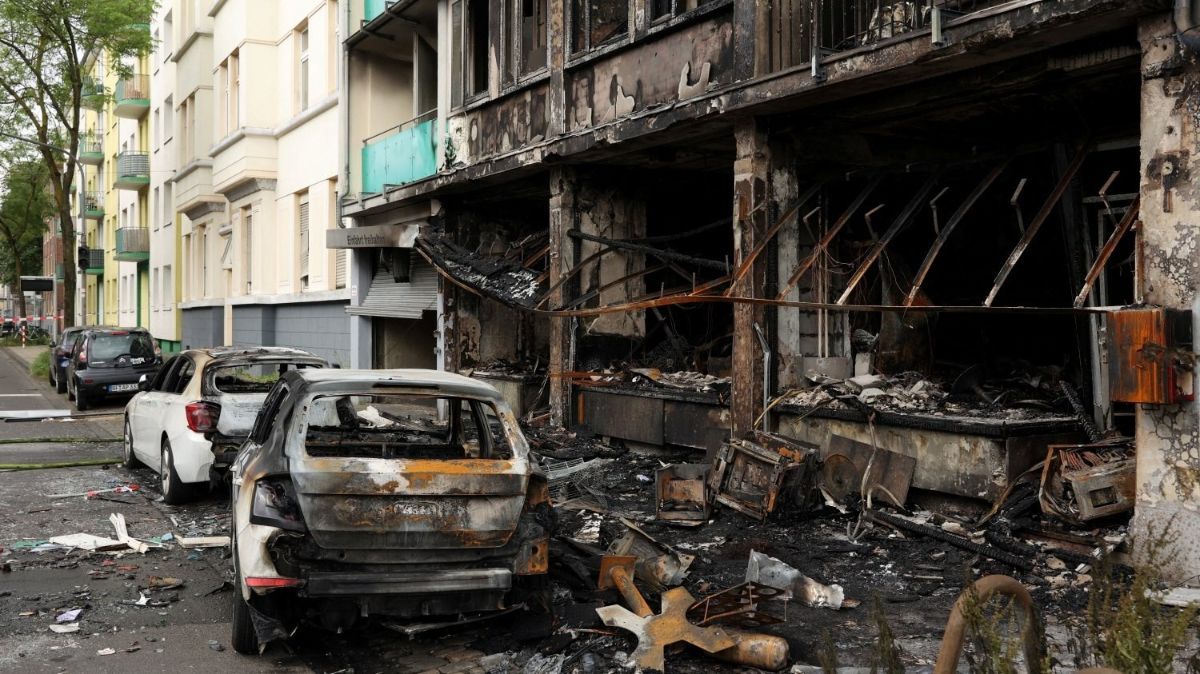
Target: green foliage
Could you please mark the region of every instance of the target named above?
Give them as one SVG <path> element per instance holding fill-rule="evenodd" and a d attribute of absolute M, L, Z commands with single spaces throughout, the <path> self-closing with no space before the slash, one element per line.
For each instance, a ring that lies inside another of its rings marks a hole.
<path fill-rule="evenodd" d="M 838 667 L 838 651 L 837 646 L 829 630 L 826 629 L 822 631 L 822 638 L 820 646 L 817 653 L 818 661 L 824 674 L 836 674 Z"/>
<path fill-rule="evenodd" d="M 42 273 L 42 239 L 46 221 L 53 213 L 53 201 L 47 190 L 48 175 L 43 163 L 27 158 L 10 164 L 0 187 L 4 191 L 0 195 L 0 284 L 16 287 L 19 275 L 37 275 Z"/>
<path fill-rule="evenodd" d="M 1148 530 L 1145 560 L 1130 577 L 1124 577 L 1107 556 L 1095 564 L 1084 629 L 1077 633 L 1071 645 L 1077 667 L 1101 665 L 1129 674 L 1152 674 L 1173 671 L 1176 658 L 1185 655 L 1189 630 L 1196 626 L 1200 608 L 1195 606 L 1184 609 L 1162 606 L 1152 597 L 1161 584 L 1161 569 L 1170 564 L 1173 555 L 1164 552 L 1170 549 L 1173 538 L 1168 535 L 1169 524 L 1160 531 Z M 1200 654 L 1192 652 L 1189 667 L 1194 672 Z"/>
<path fill-rule="evenodd" d="M 30 365 L 30 373 L 36 379 L 41 380 L 46 378 L 49 374 L 50 354 L 48 350 L 40 353 L 38 355 Z"/>

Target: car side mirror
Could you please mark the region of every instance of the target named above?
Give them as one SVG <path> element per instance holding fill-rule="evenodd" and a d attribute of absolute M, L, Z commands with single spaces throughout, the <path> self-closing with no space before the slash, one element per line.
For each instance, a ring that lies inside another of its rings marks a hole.
<path fill-rule="evenodd" d="M 138 383 L 138 387 L 139 391 L 146 391 L 150 390 L 151 382 L 148 374 L 142 374 L 139 378 Z"/>

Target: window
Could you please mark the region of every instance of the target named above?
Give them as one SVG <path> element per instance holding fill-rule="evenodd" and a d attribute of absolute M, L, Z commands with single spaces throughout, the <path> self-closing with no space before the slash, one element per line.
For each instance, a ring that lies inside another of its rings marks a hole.
<path fill-rule="evenodd" d="M 193 94 L 181 102 L 179 109 L 179 122 L 182 135 L 179 153 L 181 165 L 186 165 L 195 159 L 195 103 Z"/>
<path fill-rule="evenodd" d="M 297 112 L 301 112 L 307 109 L 309 105 L 310 83 L 309 77 L 310 73 L 309 54 L 309 30 L 306 24 L 296 30 L 297 66 L 296 92 L 297 98 Z"/>
<path fill-rule="evenodd" d="M 163 304 L 166 311 L 173 311 L 175 304 L 175 292 L 173 282 L 173 274 L 172 265 L 164 265 L 162 268 L 162 292 Z"/>
<path fill-rule="evenodd" d="M 155 215 L 153 225 L 153 230 L 158 231 L 161 220 L 158 216 L 158 214 L 165 204 L 162 203 L 159 186 L 153 189 L 153 197 L 152 202 L 154 205 Z"/>
<path fill-rule="evenodd" d="M 200 283 L 201 297 L 209 297 L 208 268 L 208 243 L 207 231 L 202 227 L 199 232 L 197 248 L 199 263 L 197 266 L 200 274 Z"/>
<path fill-rule="evenodd" d="M 162 40 L 160 47 L 159 52 L 163 61 L 166 61 L 172 55 L 174 38 L 172 16 L 169 11 L 165 16 L 163 21 Z"/>
<path fill-rule="evenodd" d="M 252 289 L 252 268 L 253 228 L 251 207 L 247 206 L 242 208 L 242 250 L 241 263 L 244 279 L 244 290 L 245 294 L 250 294 Z"/>
<path fill-rule="evenodd" d="M 489 37 L 488 0 L 466 0 L 466 33 L 464 42 L 465 50 L 464 57 L 465 63 L 464 70 L 467 76 L 465 86 L 466 96 L 472 96 L 485 92 L 488 86 L 488 77 L 489 61 L 488 57 Z"/>
<path fill-rule="evenodd" d="M 238 50 L 234 50 L 221 64 L 218 71 L 220 87 L 219 93 L 220 99 L 219 112 L 222 134 L 224 136 L 234 132 L 240 125 L 239 115 L 240 81 Z"/>
<path fill-rule="evenodd" d="M 510 8 L 514 5 L 520 7 L 520 11 L 515 18 L 517 22 L 515 29 L 519 39 L 513 40 L 517 74 L 521 76 L 529 74 L 547 66 L 548 47 L 547 0 L 509 0 Z"/>
<path fill-rule="evenodd" d="M 161 110 L 159 107 L 155 107 L 153 114 L 154 142 L 154 148 L 156 152 L 161 144 L 162 140 Z"/>
<path fill-rule="evenodd" d="M 329 28 L 329 42 L 327 59 L 328 71 L 328 91 L 335 91 L 337 87 L 339 62 L 340 43 L 338 37 L 338 30 L 339 20 L 337 0 L 330 0 L 327 4 L 327 20 Z"/>
<path fill-rule="evenodd" d="M 161 139 L 164 144 L 172 139 L 173 132 L 173 126 L 174 116 L 173 111 L 174 107 L 173 102 L 173 96 L 168 96 L 164 102 L 164 108 L 166 111 L 162 118 Z"/>
<path fill-rule="evenodd" d="M 571 0 L 571 18 L 572 54 L 578 53 L 619 40 L 628 34 L 629 7 L 628 0 Z"/>
<path fill-rule="evenodd" d="M 657 21 L 679 15 L 695 9 L 701 6 L 711 3 L 714 0 L 650 0 L 649 6 L 650 12 L 650 17 L 652 22 Z"/>
<path fill-rule="evenodd" d="M 297 220 L 299 229 L 298 242 L 300 285 L 301 289 L 307 289 L 309 282 L 309 259 L 310 239 L 309 196 L 307 192 L 299 193 L 297 198 L 298 204 Z"/>
<path fill-rule="evenodd" d="M 162 221 L 164 227 L 168 227 L 174 224 L 175 214 L 173 199 L 173 186 L 169 181 L 163 184 L 163 196 Z"/>

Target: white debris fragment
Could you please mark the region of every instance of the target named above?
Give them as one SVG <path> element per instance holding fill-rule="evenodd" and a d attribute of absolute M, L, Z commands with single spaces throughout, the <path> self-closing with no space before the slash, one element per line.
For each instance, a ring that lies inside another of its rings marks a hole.
<path fill-rule="evenodd" d="M 785 590 L 793 597 L 801 601 L 807 606 L 840 609 L 845 600 L 843 587 L 836 584 L 824 585 L 806 576 L 796 569 L 777 559 L 756 551 L 752 550 L 750 556 L 745 579 L 749 582 L 755 582 L 778 589 Z"/>

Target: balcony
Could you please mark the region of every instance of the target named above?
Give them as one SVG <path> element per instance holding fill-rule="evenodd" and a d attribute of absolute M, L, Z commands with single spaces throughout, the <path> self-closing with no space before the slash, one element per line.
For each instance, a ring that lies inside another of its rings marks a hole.
<path fill-rule="evenodd" d="M 786 46 L 772 54 L 771 69 L 776 70 L 818 62 L 843 53 L 916 38 L 936 41 L 940 39 L 940 27 L 947 21 L 1001 4 L 1004 0 L 844 0 L 834 3 L 823 0 L 795 0 L 789 9 L 777 7 L 771 11 L 770 28 L 773 32 L 786 31 L 791 37 Z"/>
<path fill-rule="evenodd" d="M 90 191 L 83 194 L 82 203 L 82 214 L 86 219 L 101 220 L 104 216 L 104 203 L 103 194 L 98 191 Z"/>
<path fill-rule="evenodd" d="M 386 11 L 387 7 L 397 0 L 364 0 L 364 14 L 363 19 L 364 23 L 368 23 Z"/>
<path fill-rule="evenodd" d="M 82 82 L 81 91 L 81 105 L 86 108 L 99 111 L 103 108 L 107 98 L 107 93 L 102 83 L 91 78 L 85 77 Z"/>
<path fill-rule="evenodd" d="M 103 249 L 88 249 L 87 256 L 82 262 L 85 274 L 99 276 L 104 275 L 105 257 Z"/>
<path fill-rule="evenodd" d="M 116 229 L 116 245 L 114 258 L 119 261 L 132 262 L 143 262 L 149 259 L 150 232 L 148 228 L 138 227 L 125 227 Z"/>
<path fill-rule="evenodd" d="M 93 166 L 100 165 L 103 161 L 104 157 L 101 138 L 97 135 L 92 133 L 87 133 L 80 136 L 79 141 L 78 159 L 80 163 Z"/>
<path fill-rule="evenodd" d="M 120 78 L 116 84 L 114 97 L 115 101 L 114 114 L 119 117 L 130 119 L 139 119 L 146 114 L 150 106 L 149 77 L 143 74 L 135 74 Z"/>
<path fill-rule="evenodd" d="M 398 127 L 395 133 L 367 141 L 362 149 L 362 192 L 367 193 L 381 193 L 389 187 L 405 184 L 436 174 L 436 119 L 428 119 L 437 113 L 434 111 Z"/>
<path fill-rule="evenodd" d="M 117 155 L 116 173 L 114 179 L 114 185 L 117 189 L 134 190 L 140 191 L 148 186 L 150 180 L 149 173 L 149 154 L 144 152 L 123 152 Z"/>

